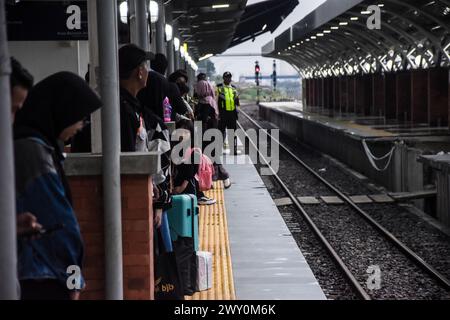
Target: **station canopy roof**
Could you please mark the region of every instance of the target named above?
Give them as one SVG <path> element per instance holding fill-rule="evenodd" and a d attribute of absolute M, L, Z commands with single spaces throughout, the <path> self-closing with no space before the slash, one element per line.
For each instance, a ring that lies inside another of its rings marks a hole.
<path fill-rule="evenodd" d="M 272 0 L 264 1 L 251 5 L 247 5 L 247 0 L 228 0 L 222 1 L 200 0 L 176 0 L 171 2 L 172 7 L 173 17 L 181 36 L 180 40 L 187 43 L 190 51 L 194 58 L 198 58 L 208 54 L 216 54 L 221 53 L 230 47 L 234 46 L 268 31 L 273 31 L 279 26 L 282 21 L 295 7 L 298 3 L 298 0 Z M 215 3 L 226 5 L 226 7 L 213 7 Z"/>
<path fill-rule="evenodd" d="M 282 59 L 289 62 L 297 68 L 304 77 L 321 77 L 380 72 L 390 72 L 439 66 L 450 66 L 450 0 L 444 0 L 343 0 L 335 1 L 329 0 L 262 48 L 263 55 Z M 369 6 L 375 6 L 379 8 L 381 23 L 380 29 L 369 29 L 368 22 L 373 22 L 374 12 Z"/>

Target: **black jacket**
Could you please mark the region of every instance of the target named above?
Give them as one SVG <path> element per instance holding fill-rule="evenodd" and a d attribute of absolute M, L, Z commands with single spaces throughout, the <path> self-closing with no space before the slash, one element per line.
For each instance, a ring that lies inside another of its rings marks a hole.
<path fill-rule="evenodd" d="M 175 83 L 171 83 L 162 75 L 152 70 L 149 74 L 147 82 L 147 87 L 145 88 L 138 94 L 138 98 L 142 105 L 149 109 L 159 117 L 164 119 L 163 101 L 167 96 L 169 99 L 174 113 L 185 114 L 187 110 L 183 102 L 179 89 Z"/>
<path fill-rule="evenodd" d="M 120 112 L 121 134 L 121 152 L 132 152 L 136 151 L 136 143 L 137 133 L 140 126 L 140 118 L 139 118 L 142 114 L 142 107 L 138 100 L 134 97 L 124 88 L 120 88 Z"/>

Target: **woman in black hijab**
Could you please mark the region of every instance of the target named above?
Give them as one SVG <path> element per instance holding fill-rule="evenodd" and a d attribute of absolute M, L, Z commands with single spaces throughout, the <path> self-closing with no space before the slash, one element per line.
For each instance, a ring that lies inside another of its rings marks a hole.
<path fill-rule="evenodd" d="M 17 212 L 32 212 L 45 229 L 55 229 L 51 235 L 44 235 L 37 239 L 31 240 L 25 237 L 19 239 L 18 250 L 18 270 L 22 299 L 73 299 L 78 297 L 78 291 L 85 285 L 81 272 L 83 253 L 83 246 L 79 226 L 73 210 L 70 190 L 62 166 L 64 142 L 80 131 L 91 113 L 100 108 L 102 104 L 100 100 L 83 79 L 69 72 L 60 72 L 45 79 L 32 89 L 21 111 L 18 112 L 14 127 L 15 145 L 16 192 Z"/>

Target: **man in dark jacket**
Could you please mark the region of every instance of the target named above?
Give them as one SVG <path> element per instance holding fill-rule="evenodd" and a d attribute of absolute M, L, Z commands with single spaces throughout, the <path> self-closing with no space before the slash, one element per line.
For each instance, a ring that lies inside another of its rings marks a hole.
<path fill-rule="evenodd" d="M 136 97 L 139 91 L 145 87 L 148 79 L 149 61 L 150 55 L 138 47 L 130 44 L 123 47 L 119 50 L 120 96 L 121 128 L 121 148 L 122 152 L 133 152 L 138 151 L 142 152 L 151 151 L 161 152 L 161 172 L 153 176 L 156 194 L 153 204 L 156 210 L 155 220 L 155 224 L 159 227 L 161 223 L 161 218 L 162 210 L 170 206 L 169 184 L 170 164 L 168 153 L 170 154 L 170 139 L 167 128 L 159 117 L 154 114 L 151 110 L 146 110 Z"/>
<path fill-rule="evenodd" d="M 143 50 L 134 45 L 130 44 L 122 47 L 119 51 L 119 65 L 120 87 L 120 103 L 121 137 L 121 148 L 122 152 L 146 151 L 144 150 L 147 143 L 147 135 L 144 120 L 144 111 L 137 97 L 138 92 L 146 86 L 149 71 L 150 67 L 149 63 L 151 56 Z M 141 145 L 144 146 L 142 150 L 139 150 Z"/>

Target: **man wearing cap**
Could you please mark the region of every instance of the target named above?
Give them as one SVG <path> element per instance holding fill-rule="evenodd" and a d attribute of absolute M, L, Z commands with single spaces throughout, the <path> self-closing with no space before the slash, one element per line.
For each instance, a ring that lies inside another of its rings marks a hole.
<path fill-rule="evenodd" d="M 223 77 L 224 83 L 217 86 L 218 95 L 219 117 L 219 129 L 222 133 L 222 134 L 225 139 L 225 134 L 227 129 L 231 129 L 236 130 L 237 126 L 238 114 L 237 107 L 240 106 L 239 97 L 237 90 L 235 86 L 231 84 L 232 76 L 230 72 L 224 72 Z M 233 143 L 229 142 L 229 146 L 234 146 L 234 154 L 237 154 L 237 149 L 236 136 Z"/>
<path fill-rule="evenodd" d="M 137 97 L 138 92 L 146 86 L 152 55 L 132 44 L 128 44 L 119 49 L 119 65 L 120 87 L 120 105 L 121 127 L 121 148 L 122 152 L 146 151 L 145 149 L 147 142 L 147 134 L 144 121 L 144 111 Z"/>

